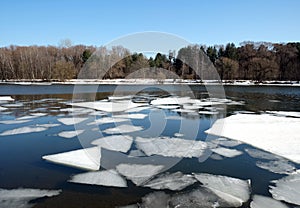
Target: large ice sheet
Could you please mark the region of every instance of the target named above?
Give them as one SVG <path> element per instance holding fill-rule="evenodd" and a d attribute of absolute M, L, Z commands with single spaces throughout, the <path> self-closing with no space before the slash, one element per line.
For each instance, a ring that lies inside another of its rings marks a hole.
<path fill-rule="evenodd" d="M 117 151 L 127 153 L 130 148 L 132 144 L 133 140 L 134 139 L 130 136 L 128 135 L 111 135 L 113 136 L 109 136 L 101 138 L 95 140 L 90 144 L 96 145 L 102 148 L 108 149 L 113 151 Z"/>
<path fill-rule="evenodd" d="M 245 202 L 249 200 L 251 190 L 250 189 L 250 180 L 243 180 L 226 176 L 216 175 L 206 174 L 202 173 L 204 174 L 194 174 L 196 179 L 202 183 L 204 187 L 208 188 L 209 189 L 217 195 L 222 198 L 228 202 L 235 204 L 239 204 L 240 207 L 244 202 Z"/>
<path fill-rule="evenodd" d="M 141 164 L 118 164 L 116 168 L 119 173 L 124 176 L 135 184 L 139 186 L 141 185 L 151 178 L 159 173 L 159 172 L 165 167 L 161 165 Z"/>
<path fill-rule="evenodd" d="M 127 183 L 125 179 L 116 172 L 116 170 L 106 170 L 102 171 L 90 172 L 74 175 L 69 181 L 69 182 L 85 184 L 97 185 L 104 186 L 123 187 L 127 187 Z"/>
<path fill-rule="evenodd" d="M 300 163 L 300 127 L 300 119 L 298 118 L 285 117 L 275 116 L 267 114 L 258 115 L 246 114 L 236 114 L 238 115 L 233 115 L 226 118 L 217 120 L 210 129 L 206 131 L 206 133 L 214 135 L 226 137 L 244 142 L 256 147 L 264 150 L 281 156 L 291 160 L 297 163 Z"/>
<path fill-rule="evenodd" d="M 280 157 L 276 155 L 266 152 L 261 150 L 255 149 L 246 148 L 245 150 L 251 157 L 259 159 L 272 160 L 280 159 Z"/>
<path fill-rule="evenodd" d="M 297 173 L 293 174 L 290 175 L 276 181 L 274 181 L 272 182 L 276 184 L 274 186 L 270 186 L 270 190 L 269 190 L 273 197 L 274 198 L 278 200 L 282 200 L 288 202 L 292 204 L 300 205 L 300 172 L 298 171 Z"/>
<path fill-rule="evenodd" d="M 110 128 L 103 130 L 104 133 L 109 134 L 116 134 L 129 133 L 138 131 L 142 131 L 143 129 L 143 127 L 139 126 L 128 125 L 124 124 L 125 125 L 121 125 L 111 128 Z"/>
<path fill-rule="evenodd" d="M 42 158 L 46 160 L 51 162 L 73 167 L 90 170 L 99 170 L 100 167 L 101 151 L 99 147 L 90 147 L 92 148 L 88 148 L 76 150 L 50 155 L 43 156 Z"/>
<path fill-rule="evenodd" d="M 295 117 L 300 118 L 300 112 L 284 111 L 267 111 L 265 112 L 273 114 L 275 115 L 284 116 Z"/>
<path fill-rule="evenodd" d="M 83 133 L 85 131 L 83 130 L 76 130 L 74 131 L 64 131 L 59 133 L 58 136 L 65 138 L 72 138 Z"/>
<path fill-rule="evenodd" d="M 294 165 L 290 163 L 286 160 L 276 160 L 272 161 L 264 162 L 260 161 L 256 162 L 256 165 L 260 168 L 267 170 L 269 170 L 271 172 L 281 174 L 290 174 L 296 171 L 296 169 Z"/>
<path fill-rule="evenodd" d="M 170 157 L 184 157 L 189 158 L 194 157 L 198 157 L 202 156 L 204 152 L 207 148 L 207 144 L 204 142 L 200 141 L 188 140 L 176 138 L 164 138 L 166 137 L 159 138 L 161 137 L 153 138 L 147 138 L 137 137 L 135 141 L 137 148 L 138 148 L 144 152 L 145 154 L 149 156 L 154 155 L 158 155 Z"/>
<path fill-rule="evenodd" d="M 97 119 L 94 121 L 86 125 L 93 125 L 104 124 L 113 123 L 117 123 L 129 121 L 129 119 L 123 118 L 107 117 L 103 117 L 99 119 Z"/>
<path fill-rule="evenodd" d="M 126 101 L 122 101 L 124 102 L 119 101 L 113 102 L 101 101 L 89 102 L 71 103 L 71 105 L 81 107 L 89 108 L 102 111 L 113 113 L 114 112 L 120 112 L 145 105 L 146 104 L 134 103 L 130 100 Z"/>
<path fill-rule="evenodd" d="M 211 149 L 211 151 L 225 157 L 229 157 L 230 158 L 238 156 L 242 154 L 243 154 L 243 152 L 233 149 L 226 148 L 222 147 L 217 147 L 219 148 L 215 148 Z"/>
<path fill-rule="evenodd" d="M 288 206 L 283 203 L 273 199 L 269 197 L 259 195 L 255 195 L 254 194 L 253 199 L 250 205 L 251 208 L 288 208 Z"/>
<path fill-rule="evenodd" d="M 81 117 L 73 117 L 69 118 L 58 118 L 57 120 L 62 123 L 66 125 L 73 125 L 78 124 L 88 119 L 89 118 Z"/>
<path fill-rule="evenodd" d="M 24 126 L 26 127 L 22 127 L 10 130 L 7 130 L 1 133 L 0 136 L 4 136 L 13 135 L 29 133 L 39 132 L 47 130 L 47 128 L 43 127 L 38 127 Z"/>
<path fill-rule="evenodd" d="M 60 194 L 61 190 L 47 190 L 33 189 L 25 188 L 27 189 L 20 188 L 18 189 L 9 189 L 11 190 L 5 189 L 0 189 L 0 207 L 3 208 L 29 208 L 33 206 L 35 204 L 30 204 L 29 202 L 34 199 L 45 197 L 50 197 L 55 196 Z"/>
<path fill-rule="evenodd" d="M 150 187 L 152 189 L 156 189 L 158 190 L 163 189 L 167 189 L 175 191 L 176 190 L 181 190 L 193 184 L 197 181 L 192 175 L 184 174 L 180 172 L 177 172 L 173 173 L 166 173 L 161 175 L 154 179 L 153 179 L 145 184 L 144 186 L 146 187 Z"/>
<path fill-rule="evenodd" d="M 222 146 L 229 147 L 233 147 L 237 146 L 241 144 L 241 142 L 235 140 L 231 140 L 224 138 L 218 138 L 211 141 L 211 142 Z"/>

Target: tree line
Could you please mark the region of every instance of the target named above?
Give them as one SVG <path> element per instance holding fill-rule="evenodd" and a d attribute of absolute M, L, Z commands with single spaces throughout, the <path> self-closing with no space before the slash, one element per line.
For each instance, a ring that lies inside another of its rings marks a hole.
<path fill-rule="evenodd" d="M 161 68 L 171 72 L 182 79 L 201 79 L 206 77 L 201 77 L 206 68 L 214 66 L 222 80 L 253 80 L 257 81 L 272 80 L 293 80 L 300 81 L 300 43 L 291 43 L 243 42 L 237 47 L 234 43 L 229 43 L 225 46 L 221 45 L 219 46 L 191 45 L 180 49 L 175 57 L 174 51 L 167 54 L 157 53 L 155 57 L 148 58 L 141 53 L 133 53 L 121 46 L 112 47 L 112 49 L 108 49 L 104 47 L 97 48 L 93 46 L 86 46 L 82 45 L 57 47 L 53 46 L 12 46 L 0 48 L 0 80 L 16 80 L 21 79 L 34 80 L 39 79 L 47 81 L 54 80 L 58 80 L 63 81 L 68 79 L 81 78 L 102 78 L 107 79 L 120 78 L 124 78 L 133 73 L 143 71 L 142 69 L 149 69 L 140 74 L 141 78 L 147 78 L 156 77 L 167 78 L 164 74 L 159 75 Z M 80 74 L 83 68 L 87 68 L 84 75 Z"/>

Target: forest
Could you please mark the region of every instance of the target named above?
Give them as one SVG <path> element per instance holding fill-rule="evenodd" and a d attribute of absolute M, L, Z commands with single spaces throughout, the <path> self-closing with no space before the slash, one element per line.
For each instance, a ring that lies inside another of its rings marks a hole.
<path fill-rule="evenodd" d="M 219 75 L 222 80 L 253 80 L 259 82 L 266 80 L 277 80 L 282 81 L 287 80 L 300 81 L 300 42 L 292 43 L 251 42 L 241 42 L 238 47 L 232 43 L 224 45 L 207 46 L 203 45 L 190 45 L 177 51 L 177 56 L 174 51 L 167 54 L 157 53 L 155 57 L 148 58 L 141 53 L 132 52 L 121 46 L 117 46 L 110 49 L 103 47 L 86 46 L 82 45 L 54 46 L 10 46 L 0 48 L 0 80 L 4 81 L 11 80 L 21 80 L 64 81 L 70 79 L 80 78 L 79 74 L 83 67 L 89 67 L 89 72 L 91 76 L 86 75 L 86 78 L 101 78 L 105 79 L 124 78 L 134 72 L 144 68 L 151 68 L 153 73 L 159 73 L 156 69 L 163 68 L 175 74 L 182 79 L 202 79 L 194 65 L 189 65 L 187 59 L 198 59 L 198 54 L 205 54 L 216 69 Z M 101 62 L 93 62 L 93 54 L 101 53 Z M 152 75 L 146 74 L 145 79 Z"/>

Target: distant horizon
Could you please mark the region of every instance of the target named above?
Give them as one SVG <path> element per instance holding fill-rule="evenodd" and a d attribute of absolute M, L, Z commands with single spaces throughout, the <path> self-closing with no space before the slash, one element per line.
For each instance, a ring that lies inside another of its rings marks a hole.
<path fill-rule="evenodd" d="M 176 0 L 171 1 L 155 2 L 133 0 L 128 2 L 124 2 L 116 0 L 99 2 L 95 0 L 84 2 L 77 0 L 67 0 L 63 1 L 55 0 L 47 0 L 43 1 L 33 0 L 23 1 L 22 0 L 2 1 L 0 5 L 3 10 L 0 14 L 1 24 L 0 47 L 6 47 L 11 45 L 24 46 L 58 46 L 60 41 L 64 39 L 70 39 L 74 45 L 99 46 L 105 45 L 113 40 L 128 34 L 149 31 L 165 32 L 179 36 L 192 43 L 210 46 L 231 43 L 238 45 L 243 41 L 266 42 L 278 43 L 299 42 L 300 32 L 299 22 L 300 16 L 298 9 L 300 5 L 300 1 L 294 0 L 239 1 L 235 0 L 224 1 L 218 0 L 213 2 L 192 0 L 187 2 Z"/>

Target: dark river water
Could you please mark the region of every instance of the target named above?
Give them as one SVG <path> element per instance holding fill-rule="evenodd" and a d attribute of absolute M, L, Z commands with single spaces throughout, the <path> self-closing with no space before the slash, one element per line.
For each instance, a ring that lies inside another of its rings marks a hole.
<path fill-rule="evenodd" d="M 38 132 L 0 136 L 0 188 L 5 189 L 26 188 L 49 189 L 61 189 L 62 193 L 56 197 L 34 200 L 34 208 L 59 207 L 77 208 L 86 207 L 116 207 L 139 203 L 142 197 L 154 191 L 149 188 L 139 187 L 128 181 L 128 188 L 119 188 L 78 184 L 67 182 L 72 175 L 85 172 L 85 170 L 78 169 L 48 162 L 42 159 L 43 156 L 82 148 L 82 142 L 77 137 L 71 138 L 62 138 L 58 134 L 63 131 L 71 131 L 76 129 L 73 125 L 64 125 L 56 119 L 73 116 L 68 103 L 76 101 L 98 100 L 105 99 L 114 94 L 116 90 L 124 95 L 134 95 L 138 93 L 145 97 L 166 96 L 170 94 L 189 95 L 197 99 L 205 99 L 212 96 L 204 86 L 174 86 L 170 85 L 152 86 L 146 86 L 125 85 L 121 87 L 113 85 L 104 85 L 98 86 L 82 85 L 74 92 L 74 85 L 46 85 L 42 86 L 36 85 L 20 85 L 0 84 L 0 96 L 8 95 L 16 100 L 12 102 L 1 102 L 0 106 L 8 108 L 0 112 L 0 121 L 13 120 L 38 113 L 43 113 L 43 115 L 28 119 L 29 121 L 24 123 L 0 124 L 0 133 L 5 131 L 27 126 L 37 126 L 41 124 L 59 124 L 44 131 Z M 207 136 L 203 131 L 208 130 L 216 119 L 234 114 L 238 112 L 252 112 L 259 113 L 265 111 L 300 111 L 300 87 L 274 86 L 224 86 L 226 98 L 234 101 L 241 102 L 243 105 L 227 105 L 225 110 L 221 111 L 218 115 L 196 115 L 182 114 L 167 109 L 159 111 L 166 117 L 171 117 L 181 116 L 184 121 L 193 128 L 193 124 L 197 121 L 198 127 L 196 139 L 205 140 Z M 234 148 L 244 153 L 236 157 L 217 160 L 209 158 L 202 162 L 195 158 L 183 159 L 171 167 L 168 172 L 180 171 L 184 173 L 207 173 L 230 176 L 242 179 L 251 179 L 252 195 L 257 194 L 270 196 L 269 189 L 270 181 L 281 178 L 285 176 L 258 168 L 255 164 L 257 160 L 245 153 L 245 148 L 252 148 L 245 144 L 240 144 Z M 177 132 L 182 120 L 169 119 L 160 135 L 172 137 Z M 132 124 L 141 126 L 145 129 L 149 129 L 153 122 L 157 122 L 162 117 L 153 115 L 151 119 L 132 119 Z M 100 130 L 114 127 L 115 123 L 99 125 Z M 151 110 L 145 109 L 138 113 L 149 114 Z M 78 117 L 86 116 L 83 111 Z M 189 138 L 189 130 L 184 134 Z M 90 117 L 85 123 L 92 122 Z M 109 151 L 104 154 L 113 154 Z M 187 87 L 191 92 L 186 92 Z M 243 206 L 248 208 L 248 203 Z M 92 135 L 86 134 L 87 138 Z M 105 162 L 110 163 L 109 159 Z"/>

